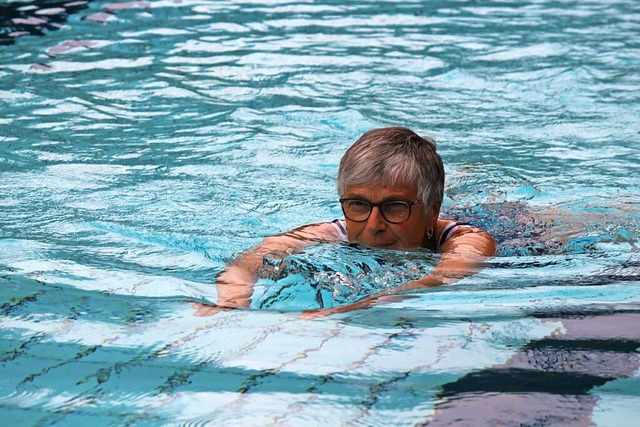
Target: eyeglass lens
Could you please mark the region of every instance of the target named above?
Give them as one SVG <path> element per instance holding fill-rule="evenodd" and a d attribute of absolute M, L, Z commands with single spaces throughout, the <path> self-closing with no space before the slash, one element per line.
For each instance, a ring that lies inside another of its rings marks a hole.
<path fill-rule="evenodd" d="M 347 219 L 357 222 L 365 222 L 369 217 L 374 206 L 377 206 L 385 220 L 392 223 L 398 223 L 406 221 L 409 218 L 411 210 L 411 204 L 404 201 L 391 201 L 373 204 L 363 200 L 353 199 L 347 199 L 342 201 L 342 205 L 343 211 Z"/>

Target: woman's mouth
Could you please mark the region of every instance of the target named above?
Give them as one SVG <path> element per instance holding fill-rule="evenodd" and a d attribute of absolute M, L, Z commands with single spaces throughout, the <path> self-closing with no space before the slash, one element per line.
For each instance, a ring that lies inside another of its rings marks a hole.
<path fill-rule="evenodd" d="M 369 242 L 365 243 L 363 242 L 364 245 L 371 248 L 382 248 L 387 249 L 393 247 L 395 244 L 395 242 Z"/>

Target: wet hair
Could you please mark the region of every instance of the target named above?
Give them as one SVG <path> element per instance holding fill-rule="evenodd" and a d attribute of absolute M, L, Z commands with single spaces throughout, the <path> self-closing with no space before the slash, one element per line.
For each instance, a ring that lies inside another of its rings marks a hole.
<path fill-rule="evenodd" d="M 400 127 L 389 127 L 370 130 L 364 134 L 349 148 L 340 161 L 338 176 L 338 194 L 342 197 L 347 186 L 367 184 L 371 183 L 382 185 L 408 185 L 416 188 L 419 199 L 422 203 L 425 213 L 435 203 L 442 204 L 444 189 L 444 167 L 440 156 L 436 151 L 436 143 L 432 138 L 419 136 L 408 128 Z"/>

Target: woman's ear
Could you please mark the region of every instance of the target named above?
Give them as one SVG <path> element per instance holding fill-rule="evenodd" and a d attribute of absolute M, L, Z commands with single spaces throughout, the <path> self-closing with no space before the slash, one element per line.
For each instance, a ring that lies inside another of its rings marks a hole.
<path fill-rule="evenodd" d="M 439 214 L 441 206 L 441 203 L 437 202 L 434 202 L 431 206 L 428 212 L 428 216 L 430 221 L 437 221 Z"/>

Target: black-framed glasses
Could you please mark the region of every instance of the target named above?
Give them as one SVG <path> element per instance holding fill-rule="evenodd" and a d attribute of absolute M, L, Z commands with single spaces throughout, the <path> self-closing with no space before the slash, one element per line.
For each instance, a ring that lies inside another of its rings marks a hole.
<path fill-rule="evenodd" d="M 377 203 L 372 203 L 365 200 L 353 198 L 341 198 L 339 200 L 346 219 L 356 222 L 364 222 L 368 220 L 371 214 L 373 207 L 378 207 L 382 216 L 387 222 L 395 224 L 402 223 L 409 219 L 411 212 L 411 208 L 419 201 L 390 200 Z"/>

